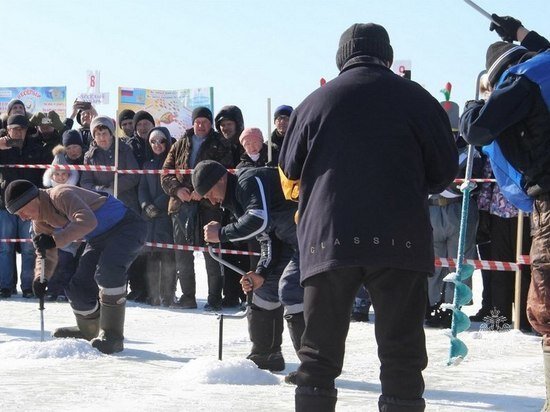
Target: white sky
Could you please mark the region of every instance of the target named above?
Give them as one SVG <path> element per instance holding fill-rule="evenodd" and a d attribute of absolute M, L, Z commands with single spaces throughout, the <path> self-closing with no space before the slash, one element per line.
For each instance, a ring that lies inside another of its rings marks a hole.
<path fill-rule="evenodd" d="M 273 108 L 281 104 L 297 105 L 318 86 L 321 76 L 329 80 L 337 75 L 335 56 L 340 34 L 355 22 L 374 22 L 384 25 L 389 33 L 396 59 L 412 59 L 412 77 L 439 100 L 444 100 L 440 91 L 449 80 L 453 85 L 452 99 L 461 105 L 475 94 L 475 77 L 484 66 L 486 46 L 500 38 L 488 30 L 489 22 L 461 0 L 338 0 L 281 0 L 268 2 L 261 0 L 189 0 L 145 1 L 20 0 L 16 1 L 0 0 L 1 31 L 0 52 L 0 87 L 39 86 L 68 86 L 68 106 L 85 89 L 87 70 L 101 70 L 101 91 L 110 93 L 111 105 L 99 107 L 99 113 L 115 116 L 117 86 L 172 89 L 214 86 L 214 112 L 227 104 L 235 104 L 242 108 L 246 126 L 258 126 L 267 132 L 267 97 L 271 98 Z M 489 11 L 518 18 L 528 27 L 546 35 L 550 8 L 547 0 L 511 1 L 478 0 L 479 5 Z"/>

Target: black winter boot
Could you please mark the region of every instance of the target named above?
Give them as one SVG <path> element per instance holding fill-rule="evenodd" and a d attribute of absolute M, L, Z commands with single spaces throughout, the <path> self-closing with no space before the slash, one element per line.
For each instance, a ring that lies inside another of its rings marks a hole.
<path fill-rule="evenodd" d="M 295 350 L 297 353 L 301 346 L 301 338 L 305 329 L 305 323 L 304 319 L 303 312 L 298 312 L 300 313 L 290 314 L 286 315 L 285 317 L 289 331 L 290 336 Z"/>
<path fill-rule="evenodd" d="M 113 305 L 109 304 L 101 303 L 100 310 L 100 318 L 99 322 L 100 326 L 100 331 L 99 336 L 91 341 L 92 346 L 96 348 L 102 353 L 109 354 L 120 352 L 124 349 L 123 342 L 124 338 L 123 333 L 124 329 L 125 309 L 125 299 L 122 303 Z"/>
<path fill-rule="evenodd" d="M 252 342 L 252 349 L 250 355 L 246 358 L 251 360 L 261 369 L 266 369 L 272 371 L 282 371 L 285 367 L 285 363 L 281 351 L 283 327 L 283 310 L 282 306 L 274 310 L 264 310 L 252 305 L 248 315 L 249 336 Z"/>
<path fill-rule="evenodd" d="M 161 293 L 160 288 L 160 271 L 156 272 L 151 270 L 147 270 L 145 274 L 145 278 L 147 287 L 147 302 L 149 305 L 156 306 L 160 305 L 161 301 L 160 294 Z"/>
<path fill-rule="evenodd" d="M 379 412 L 425 412 L 425 402 L 423 398 L 412 400 L 406 400 L 400 399 L 393 397 L 388 397 L 381 395 L 379 399 Z"/>
<path fill-rule="evenodd" d="M 295 412 L 334 412 L 337 399 L 337 389 L 329 389 L 316 387 L 302 386 L 297 386 L 295 393 Z"/>
<path fill-rule="evenodd" d="M 52 336 L 56 338 L 68 338 L 85 339 L 89 341 L 97 337 L 99 332 L 99 322 L 100 310 L 98 309 L 93 313 L 86 316 L 74 313 L 75 315 L 77 326 L 64 327 L 58 328 L 53 332 Z"/>

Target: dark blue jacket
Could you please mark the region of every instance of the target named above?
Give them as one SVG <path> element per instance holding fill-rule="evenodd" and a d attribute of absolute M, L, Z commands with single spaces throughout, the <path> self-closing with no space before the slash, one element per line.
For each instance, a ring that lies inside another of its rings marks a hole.
<path fill-rule="evenodd" d="M 550 191 L 550 117 L 549 108 L 541 93 L 542 86 L 522 75 L 509 74 L 497 87 L 486 102 L 482 100 L 468 102 L 461 117 L 460 126 L 461 132 L 466 140 L 472 144 L 484 146 L 489 144 L 498 137 L 498 143 L 504 156 L 514 168 L 523 175 L 522 186 L 530 196 L 536 196 Z M 536 51 L 550 46 L 548 41 L 534 32 L 530 32 L 521 44 L 531 50 Z"/>
<path fill-rule="evenodd" d="M 358 266 L 399 268 L 429 273 L 434 271 L 433 241 L 428 209 L 428 194 L 441 193 L 456 176 L 458 169 L 457 150 L 447 115 L 438 102 L 418 84 L 398 76 L 377 61 L 367 56 L 359 56 L 348 61 L 339 76 L 308 96 L 292 114 L 279 159 L 279 164 L 287 178 L 294 180 L 300 179 L 298 238 L 302 281 L 315 274 L 338 268 Z"/>
<path fill-rule="evenodd" d="M 277 257 L 271 254 L 271 243 L 275 238 L 289 245 L 297 251 L 296 226 L 294 222 L 294 216 L 296 209 L 296 203 L 284 199 L 277 170 L 270 168 L 247 168 L 238 172 L 237 176 L 229 174 L 226 192 L 222 207 L 231 211 L 238 220 L 225 226 L 220 231 L 220 242 L 235 242 L 244 241 L 255 238 L 260 242 L 261 250 L 261 256 L 255 272 L 265 277 L 270 270 L 277 265 Z"/>
<path fill-rule="evenodd" d="M 138 189 L 138 199 L 142 210 L 149 204 L 155 205 L 162 213 L 154 219 L 144 216 L 148 226 L 147 242 L 174 243 L 173 234 L 173 227 L 171 219 L 168 213 L 168 207 L 169 197 L 162 188 L 160 178 L 161 174 L 144 174 L 141 177 Z M 149 133 L 147 139 L 146 153 L 148 158 L 143 165 L 143 170 L 161 170 L 172 143 L 172 139 L 168 130 L 164 127 L 154 127 Z M 160 155 L 156 155 L 153 153 L 149 143 L 149 135 L 156 130 L 160 130 L 166 135 L 167 143 L 165 152 Z"/>

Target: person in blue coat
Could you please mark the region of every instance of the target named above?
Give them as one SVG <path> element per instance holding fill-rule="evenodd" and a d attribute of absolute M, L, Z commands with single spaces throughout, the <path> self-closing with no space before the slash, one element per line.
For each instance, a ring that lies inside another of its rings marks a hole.
<path fill-rule="evenodd" d="M 138 196 L 142 212 L 147 222 L 147 242 L 173 244 L 173 232 L 172 223 L 168 213 L 168 205 L 169 197 L 162 188 L 159 174 L 145 174 L 141 177 L 138 189 Z M 174 302 L 176 286 L 176 275 L 175 252 L 171 249 L 151 248 L 144 251 L 145 272 L 147 303 L 154 306 L 161 305 L 168 307 Z M 143 170 L 161 170 L 173 140 L 168 129 L 164 127 L 154 127 L 148 134 L 146 141 L 146 159 L 143 165 Z"/>

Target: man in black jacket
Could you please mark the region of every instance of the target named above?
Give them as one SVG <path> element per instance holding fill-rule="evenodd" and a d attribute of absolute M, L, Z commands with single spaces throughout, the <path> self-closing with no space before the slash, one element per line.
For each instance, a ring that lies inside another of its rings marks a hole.
<path fill-rule="evenodd" d="M 548 246 L 550 238 L 550 81 L 547 76 L 550 71 L 550 42 L 533 31 L 529 31 L 517 20 L 509 16 L 501 17 L 493 14 L 493 19 L 498 25 L 491 24 L 491 30 L 495 30 L 504 41 L 494 43 L 488 47 L 486 65 L 491 93 L 489 99 L 468 102 L 462 115 L 460 127 L 465 139 L 472 144 L 499 148 L 502 154 L 501 160 L 508 164 L 500 164 L 496 151 L 489 152 L 494 173 L 503 195 L 516 206 L 524 209 L 526 204 L 532 206 L 531 223 L 532 242 L 530 251 L 531 265 L 531 283 L 527 300 L 527 317 L 533 328 L 543 336 L 543 351 L 546 386 L 546 404 L 543 410 L 550 411 L 550 297 L 547 292 L 550 287 L 550 252 Z M 520 179 L 514 191 L 508 190 L 513 176 L 500 173 L 510 168 L 501 166 L 511 166 L 517 171 Z M 515 45 L 512 41 L 519 41 L 522 45 Z"/>
<path fill-rule="evenodd" d="M 52 154 L 45 149 L 40 142 L 28 135 L 29 131 L 29 121 L 26 115 L 19 114 L 10 116 L 7 120 L 7 136 L 0 138 L 0 164 L 4 165 L 17 164 L 43 164 L 51 162 Z M 16 216 L 9 214 L 6 210 L 3 200 L 4 192 L 9 183 L 17 179 L 25 179 L 42 188 L 42 180 L 43 170 L 30 168 L 18 169 L 5 167 L 0 169 L 0 238 L 27 238 L 30 231 L 30 222 L 26 222 Z M 16 269 L 14 256 L 15 248 L 13 243 L 0 242 L 0 298 L 9 298 L 15 286 L 12 275 Z M 34 265 L 34 247 L 29 243 L 20 243 L 22 260 L 21 277 L 21 289 L 25 298 L 33 297 L 32 288 L 32 281 Z"/>
<path fill-rule="evenodd" d="M 425 313 L 428 275 L 434 271 L 433 243 L 428 210 L 428 194 L 441 192 L 456 177 L 458 161 L 457 151 L 447 115 L 437 101 L 419 85 L 396 75 L 389 68 L 394 57 L 386 30 L 380 24 L 353 24 L 342 34 L 336 58 L 339 76 L 308 96 L 293 112 L 279 159 L 282 175 L 293 181 L 300 179 L 298 238 L 300 250 L 301 281 L 304 288 L 304 307 L 305 329 L 299 354 L 301 364 L 297 372 L 296 411 L 334 411 L 337 393 L 333 382 L 341 372 L 352 304 L 360 284 L 366 285 L 376 313 L 375 330 L 381 367 L 380 377 L 382 393 L 378 404 L 382 411 L 424 411 L 422 371 L 427 364 L 423 322 Z"/>
<path fill-rule="evenodd" d="M 248 316 L 250 338 L 253 345 L 249 357 L 259 368 L 280 371 L 286 367 L 281 351 L 283 324 L 283 306 L 292 341 L 296 352 L 300 347 L 300 341 L 303 330 L 303 290 L 299 283 L 299 260 L 294 216 L 296 209 L 295 203 L 284 199 L 276 169 L 254 168 L 245 169 L 236 176 L 228 173 L 226 168 L 216 161 L 203 161 L 198 164 L 193 174 L 193 184 L 197 192 L 215 205 L 220 205 L 232 212 L 237 220 L 222 227 L 220 223 L 213 221 L 204 226 L 204 237 L 207 242 L 238 242 L 256 238 L 260 244 L 261 256 L 254 271 L 249 271 L 241 282 L 245 292 L 254 291 L 252 306 Z"/>

